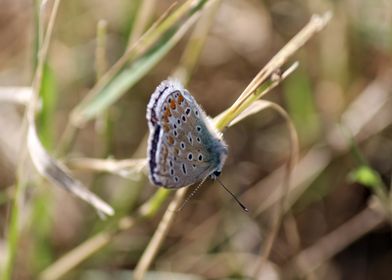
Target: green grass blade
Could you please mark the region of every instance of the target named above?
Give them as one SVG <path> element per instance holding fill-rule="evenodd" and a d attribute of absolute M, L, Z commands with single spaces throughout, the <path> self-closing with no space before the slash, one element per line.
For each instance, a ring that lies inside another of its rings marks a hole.
<path fill-rule="evenodd" d="M 159 62 L 182 37 L 198 17 L 199 12 L 207 1 L 199 1 L 195 4 L 191 1 L 188 2 L 176 10 L 173 14 L 163 21 L 146 35 L 130 54 L 125 54 L 124 58 L 129 56 L 132 61 L 130 65 L 121 67 L 118 72 L 107 82 L 101 82 L 105 85 L 95 93 L 89 96 L 84 100 L 74 110 L 71 115 L 72 123 L 78 126 L 94 118 L 111 105 L 117 100 Z M 134 57 L 134 53 L 138 54 Z M 110 71 L 117 71 L 112 69 Z"/>
<path fill-rule="evenodd" d="M 83 119 L 83 121 L 87 121 L 97 116 L 110 106 L 131 88 L 159 62 L 175 44 L 179 40 L 173 40 L 176 38 L 172 38 L 164 43 L 161 47 L 156 49 L 137 60 L 129 66 L 125 68 L 102 90 L 90 100 L 90 102 L 83 107 L 79 108 L 81 110 L 77 112 L 77 119 Z"/>
<path fill-rule="evenodd" d="M 42 104 L 41 109 L 37 118 L 37 128 L 39 133 L 40 139 L 45 148 L 51 150 L 53 143 L 53 126 L 55 119 L 55 114 L 57 99 L 56 84 L 54 74 L 50 68 L 47 63 L 44 67 L 40 96 Z"/>

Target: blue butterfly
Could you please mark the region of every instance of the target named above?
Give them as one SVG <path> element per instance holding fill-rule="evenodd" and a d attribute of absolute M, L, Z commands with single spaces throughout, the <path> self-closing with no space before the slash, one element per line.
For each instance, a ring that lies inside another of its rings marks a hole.
<path fill-rule="evenodd" d="M 186 89 L 177 81 L 168 79 L 162 82 L 156 89 L 152 95 L 147 107 L 147 117 L 149 128 L 148 153 L 149 175 L 150 181 L 155 185 L 176 189 L 184 187 L 203 180 L 210 176 L 214 178 L 220 175 L 228 153 L 228 148 L 221 135 L 214 127 L 210 118 L 207 117 L 205 113 Z"/>

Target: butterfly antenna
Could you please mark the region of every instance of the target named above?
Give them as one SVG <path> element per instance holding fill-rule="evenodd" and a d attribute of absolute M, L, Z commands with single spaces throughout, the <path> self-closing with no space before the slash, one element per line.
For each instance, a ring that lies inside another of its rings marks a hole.
<path fill-rule="evenodd" d="M 181 211 L 184 207 L 195 194 L 199 189 L 203 183 L 204 183 L 207 178 L 206 176 L 198 185 L 188 196 L 184 201 L 180 207 L 175 211 L 177 212 Z"/>
<path fill-rule="evenodd" d="M 220 181 L 218 177 L 215 178 L 224 189 L 233 197 L 238 204 L 244 211 L 249 212 L 248 208 L 242 203 L 239 200 L 224 184 Z"/>

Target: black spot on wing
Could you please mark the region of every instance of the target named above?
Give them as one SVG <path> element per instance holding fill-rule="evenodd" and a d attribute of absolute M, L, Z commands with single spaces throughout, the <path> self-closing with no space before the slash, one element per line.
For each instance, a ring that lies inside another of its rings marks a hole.
<path fill-rule="evenodd" d="M 185 164 L 182 164 L 182 170 L 185 175 L 187 174 L 187 172 Z"/>

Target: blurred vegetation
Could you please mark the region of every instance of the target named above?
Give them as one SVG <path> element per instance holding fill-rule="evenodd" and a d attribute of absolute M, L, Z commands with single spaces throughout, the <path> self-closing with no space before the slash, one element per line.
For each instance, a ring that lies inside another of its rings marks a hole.
<path fill-rule="evenodd" d="M 87 204 L 38 175 L 26 154 L 26 119 L 24 115 L 29 102 L 17 99 L 23 87 L 30 87 L 40 63 L 39 56 L 55 1 L 21 1 L 4 0 L 0 13 L 0 144 L 0 278 L 12 279 L 129 279 L 145 254 L 151 238 L 169 210 L 164 211 L 174 194 L 151 185 L 138 161 L 129 161 L 132 168 L 98 172 L 77 167 L 74 160 L 86 158 L 107 160 L 140 159 L 146 157 L 146 105 L 156 86 L 170 75 L 178 77 L 210 116 L 216 116 L 231 106 L 264 65 L 316 14 L 332 11 L 334 16 L 327 26 L 296 53 L 282 70 L 299 60 L 299 67 L 264 98 L 286 109 L 298 132 L 300 148 L 298 161 L 290 177 L 290 190 L 285 193 L 284 215 L 273 242 L 267 262 L 261 258 L 273 229 L 273 219 L 284 182 L 284 168 L 289 159 L 292 144 L 286 126 L 288 122 L 273 110 L 263 110 L 224 130 L 224 137 L 229 146 L 229 156 L 220 179 L 251 209 L 249 215 L 241 211 L 216 184 L 209 179 L 180 212 L 176 212 L 173 223 L 160 243 L 146 275 L 149 279 L 390 279 L 392 256 L 391 222 L 392 126 L 392 1 L 331 1 L 259 1 L 255 0 L 187 1 L 105 1 L 99 0 L 61 1 L 54 23 L 48 55 L 43 60 L 36 123 L 40 139 L 48 153 L 72 169 L 72 175 L 114 208 L 117 214 L 104 220 Z"/>

